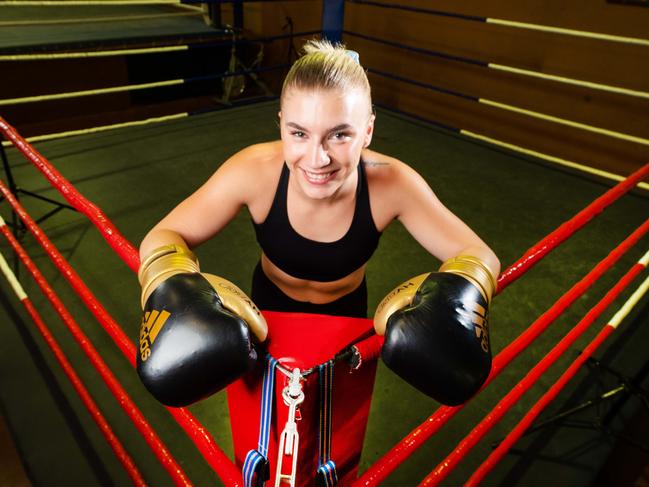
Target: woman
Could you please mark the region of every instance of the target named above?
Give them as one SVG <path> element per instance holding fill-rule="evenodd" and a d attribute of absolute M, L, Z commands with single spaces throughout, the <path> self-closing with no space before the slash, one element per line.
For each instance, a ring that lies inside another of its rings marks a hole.
<path fill-rule="evenodd" d="M 341 46 L 311 40 L 288 74 L 283 85 L 279 115 L 281 140 L 249 146 L 226 161 L 204 185 L 167 215 L 148 233 L 141 245 L 142 304 L 145 310 L 140 342 L 139 372 L 146 385 L 163 403 L 174 405 L 189 403 L 224 387 L 246 371 L 257 358 L 257 345 L 266 339 L 267 325 L 255 305 L 261 309 L 366 318 L 367 304 L 364 267 L 377 246 L 382 231 L 397 218 L 424 248 L 445 263 L 438 273 L 426 273 L 396 288 L 378 307 L 374 322 L 377 333 L 386 335 L 382 358 L 396 373 L 427 394 L 450 405 L 466 401 L 488 376 L 490 359 L 486 321 L 487 309 L 499 270 L 499 261 L 486 244 L 465 224 L 440 203 L 424 179 L 404 162 L 369 149 L 375 122 L 368 79 L 358 60 Z M 198 274 L 198 265 L 190 249 L 220 232 L 245 205 L 250 211 L 262 255 L 253 276 L 251 301 L 234 285 L 218 277 Z M 177 365 L 180 360 L 193 362 L 192 374 L 182 375 Z M 196 329 L 197 340 L 164 338 Z M 218 321 L 219 327 L 201 326 Z"/>
<path fill-rule="evenodd" d="M 324 42 L 312 41 L 304 47 L 307 54 L 297 61 L 284 82 L 279 113 L 281 140 L 254 145 L 239 152 L 226 161 L 203 186 L 158 223 L 143 240 L 139 251 L 143 260 L 157 247 L 173 243 L 194 247 L 218 233 L 245 205 L 249 210 L 262 246 L 269 240 L 267 218 L 273 204 L 282 205 L 284 201 L 274 201 L 280 176 L 286 167 L 290 173 L 286 190 L 287 222 L 279 222 L 280 230 L 293 231 L 304 239 L 299 248 L 285 250 L 290 256 L 279 256 L 279 249 L 273 249 L 277 261 L 289 258 L 311 260 L 298 269 L 292 260 L 286 269 L 263 253 L 253 283 L 252 298 L 263 309 L 286 309 L 281 305 L 309 310 L 335 310 L 337 301 L 353 293 L 364 294 L 365 263 L 375 247 L 380 233 L 397 218 L 421 245 L 443 262 L 459 254 L 472 255 L 482 260 L 494 276 L 498 275 L 499 263 L 495 255 L 477 235 L 440 203 L 425 181 L 409 166 L 393 158 L 370 150 L 375 118 L 372 107 L 369 83 L 362 67 L 341 47 L 334 47 Z M 358 266 L 346 269 L 341 265 L 335 271 L 310 272 L 309 267 L 320 264 L 327 268 L 338 265 L 338 261 L 315 262 L 308 253 L 331 252 L 331 245 L 349 238 L 348 231 L 355 229 L 351 222 L 360 203 L 356 197 L 360 176 L 366 179 L 371 215 L 359 215 L 369 221 L 353 222 L 364 227 L 368 234 L 363 237 L 364 253 L 353 258 L 342 255 Z M 269 301 L 266 295 L 272 284 L 282 291 L 284 303 Z M 363 300 L 359 299 L 353 316 L 365 316 Z M 292 245 L 297 239 L 286 239 Z M 310 277 L 295 277 L 296 273 Z M 322 305 L 319 309 L 309 304 Z"/>

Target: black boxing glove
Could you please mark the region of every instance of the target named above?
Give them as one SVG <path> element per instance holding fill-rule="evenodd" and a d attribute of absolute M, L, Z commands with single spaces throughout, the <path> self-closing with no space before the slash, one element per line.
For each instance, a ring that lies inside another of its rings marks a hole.
<path fill-rule="evenodd" d="M 475 257 L 459 256 L 445 262 L 437 272 L 420 275 L 395 288 L 378 306 L 374 319 L 375 331 L 381 335 L 385 334 L 385 340 L 382 350 L 382 358 L 386 365 L 398 375 L 416 388 L 443 404 L 452 406 L 464 403 L 478 391 L 489 375 L 491 368 L 491 355 L 487 320 L 489 303 L 496 286 L 494 277 L 484 263 Z"/>
<path fill-rule="evenodd" d="M 247 371 L 257 359 L 256 344 L 265 340 L 267 332 L 266 322 L 254 304 L 238 287 L 226 280 L 210 274 L 201 274 L 194 254 L 182 245 L 175 244 L 158 248 L 142 262 L 138 275 L 142 288 L 143 317 L 140 330 L 137 372 L 148 391 L 160 402 L 169 406 L 185 406 L 219 391 Z"/>

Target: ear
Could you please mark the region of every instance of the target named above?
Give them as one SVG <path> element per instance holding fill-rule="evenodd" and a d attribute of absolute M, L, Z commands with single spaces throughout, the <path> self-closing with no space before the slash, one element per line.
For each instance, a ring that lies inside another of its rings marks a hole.
<path fill-rule="evenodd" d="M 363 144 L 363 148 L 367 148 L 370 144 L 372 139 L 374 127 L 375 116 L 376 115 L 372 114 L 369 119 L 364 137 L 365 139 Z"/>

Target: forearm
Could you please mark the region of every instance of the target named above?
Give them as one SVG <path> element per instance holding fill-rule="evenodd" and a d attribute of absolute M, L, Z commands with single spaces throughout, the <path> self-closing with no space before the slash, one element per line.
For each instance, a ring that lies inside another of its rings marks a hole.
<path fill-rule="evenodd" d="M 140 258 L 143 259 L 156 249 L 166 245 L 179 244 L 187 247 L 187 244 L 180 234 L 173 230 L 162 228 L 154 227 L 144 238 L 140 245 Z"/>
<path fill-rule="evenodd" d="M 472 245 L 462 249 L 457 255 L 466 255 L 476 257 L 484 263 L 490 271 L 494 279 L 496 281 L 500 273 L 500 262 L 497 256 L 490 248 L 485 245 Z"/>

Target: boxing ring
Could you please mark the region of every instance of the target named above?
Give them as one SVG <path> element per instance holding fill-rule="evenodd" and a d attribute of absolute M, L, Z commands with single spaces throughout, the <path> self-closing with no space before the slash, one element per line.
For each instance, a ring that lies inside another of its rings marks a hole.
<path fill-rule="evenodd" d="M 166 485 L 242 484 L 240 471 L 231 463 L 232 447 L 224 393 L 186 409 L 164 409 L 148 397 L 133 373 L 139 321 L 138 286 L 132 272 L 140 265 L 133 245 L 168 209 L 209 176 L 217 163 L 248 142 L 251 125 L 260 141 L 275 137 L 276 101 L 265 101 L 221 111 L 146 124 L 27 141 L 7 120 L 0 120 L 10 181 L 3 177 L 1 214 L 21 239 L 15 239 L 8 225 L 1 225 L 5 275 L 18 274 L 23 287 L 3 283 L 3 312 L 15 331 L 3 329 L 4 357 L 20 357 L 26 367 L 23 378 L 15 364 L 3 379 L 11 392 L 28 386 L 37 408 L 3 396 L 3 409 L 10 410 L 18 433 L 51 440 L 45 449 L 77 449 L 84 466 L 72 474 L 102 482 Z M 554 414 L 563 408 L 547 404 L 555 397 L 566 406 L 579 402 L 596 388 L 579 369 L 592 355 L 601 356 L 619 334 L 627 334 L 622 354 L 641 354 L 639 344 L 648 326 L 645 300 L 649 201 L 642 190 L 631 191 L 649 175 L 649 164 L 616 183 L 549 166 L 534 155 L 517 152 L 380 107 L 373 148 L 408 161 L 427 179 L 445 203 L 469 222 L 499 254 L 504 268 L 492 310 L 491 332 L 494 363 L 488 386 L 464 407 L 439 407 L 379 366 L 357 485 L 435 483 L 442 481 L 476 483 L 494 469 L 484 482 L 497 485 L 522 466 L 508 450 L 546 405 Z M 396 226 L 386 233 L 368 269 L 369 311 L 394 284 L 437 264 Z M 240 215 L 222 234 L 199 250 L 202 266 L 246 287 L 258 256 L 248 216 Z M 28 188 L 37 195 L 72 206 L 52 212 L 50 201 L 26 196 L 17 201 L 10 190 Z M 477 202 L 460 190 L 478 175 L 485 184 Z M 21 450 L 30 462 L 44 461 L 24 443 Z M 583 382 L 558 394 L 576 372 Z M 183 170 L 180 183 L 176 169 L 191 158 L 192 171 Z M 551 451 L 565 440 L 560 432 L 548 444 Z M 45 380 L 36 376 L 31 367 L 48 368 Z M 11 266 L 11 251 L 17 251 L 23 264 Z M 547 465 L 531 467 L 528 476 L 539 475 Z M 59 413 L 42 412 L 53 403 Z M 68 377 L 82 400 L 66 385 Z M 45 338 L 44 343 L 33 327 L 32 319 Z M 500 443 L 493 453 L 488 441 Z M 449 167 L 445 160 L 462 161 Z"/>

